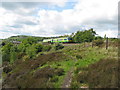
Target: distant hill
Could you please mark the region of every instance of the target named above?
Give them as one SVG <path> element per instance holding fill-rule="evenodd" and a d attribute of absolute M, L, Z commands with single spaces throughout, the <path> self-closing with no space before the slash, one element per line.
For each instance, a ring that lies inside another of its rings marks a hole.
<path fill-rule="evenodd" d="M 6 39 L 3 40 L 8 41 L 22 41 L 27 38 L 31 37 L 38 40 L 39 41 L 41 41 L 45 38 L 47 37 L 41 37 L 29 36 L 23 35 L 19 35 L 17 36 L 12 36 Z"/>

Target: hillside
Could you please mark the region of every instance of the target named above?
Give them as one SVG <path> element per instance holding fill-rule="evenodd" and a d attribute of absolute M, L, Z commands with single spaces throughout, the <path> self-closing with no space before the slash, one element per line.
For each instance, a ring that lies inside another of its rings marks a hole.
<path fill-rule="evenodd" d="M 24 56 L 18 60 L 17 60 L 12 64 L 7 63 L 9 62 L 4 62 L 3 65 L 4 69 L 3 70 L 3 87 L 6 88 L 12 87 L 21 89 L 22 88 L 69 88 L 67 87 L 76 88 L 114 88 L 118 87 L 118 75 L 118 64 L 117 53 L 118 55 L 117 49 L 118 45 L 117 42 L 112 42 L 112 40 L 109 44 L 109 47 L 106 51 L 105 47 L 105 43 L 104 43 L 99 46 L 94 46 L 92 49 L 91 43 L 83 43 L 74 45 L 64 45 L 64 47 L 58 49 L 54 49 L 56 45 L 51 45 L 52 49 L 47 51 L 43 51 L 37 54 L 35 57 L 31 58 L 27 58 L 27 56 Z"/>
<path fill-rule="evenodd" d="M 37 40 L 37 41 L 41 41 L 45 38 L 47 37 L 41 37 L 29 36 L 23 35 L 19 35 L 17 36 L 12 36 L 3 40 L 8 41 L 22 41 L 27 38 L 31 37 Z"/>

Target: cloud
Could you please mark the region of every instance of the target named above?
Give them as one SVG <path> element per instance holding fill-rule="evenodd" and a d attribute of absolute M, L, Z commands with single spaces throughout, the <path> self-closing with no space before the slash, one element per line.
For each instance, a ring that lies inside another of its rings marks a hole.
<path fill-rule="evenodd" d="M 99 35 L 104 36 L 104 33 L 108 35 L 110 37 L 117 37 L 117 15 L 117 6 L 118 0 L 78 0 L 78 3 L 74 3 L 73 7 L 69 9 L 64 9 L 66 2 L 62 0 L 61 2 L 48 2 L 32 3 L 28 2 L 24 3 L 20 2 L 14 2 L 8 3 L 4 2 L 2 8 L 0 8 L 0 26 L 0 31 L 4 34 L 5 34 L 7 38 L 9 36 L 5 33 L 13 33 L 9 35 L 25 34 L 27 35 L 46 36 L 51 36 L 69 34 L 77 31 L 78 30 L 83 30 L 91 28 L 94 28 Z M 62 8 L 61 12 L 57 9 Z M 52 7 L 50 7 L 46 5 L 50 5 Z M 57 8 L 53 10 L 52 8 Z"/>
<path fill-rule="evenodd" d="M 98 2 L 98 0 L 90 0 L 92 1 L 84 0 L 80 0 L 80 2 L 75 5 L 74 9 L 64 10 L 61 12 L 54 11 L 50 10 L 51 11 L 44 10 L 40 10 L 39 13 L 41 25 L 43 25 L 47 28 L 48 26 L 49 31 L 52 30 L 54 30 L 55 33 L 68 33 L 68 32 L 70 33 L 82 28 L 85 29 L 94 28 L 97 32 L 107 31 L 111 29 L 117 31 L 117 0 L 114 2 L 109 0 L 109 4 L 108 5 L 108 0 L 104 1 L 102 0 Z M 110 37 L 114 37 L 116 35 L 110 35 Z M 50 29 L 51 28 L 53 29 Z"/>
<path fill-rule="evenodd" d="M 4 1 L 6 0 L 2 1 L 2 6 L 7 9 L 10 10 L 14 10 L 21 7 L 23 8 L 27 8 L 27 9 L 31 8 L 35 8 L 47 6 L 49 7 L 53 6 L 64 7 L 66 2 L 69 0 L 37 0 L 39 1 L 32 0 L 26 1 L 28 0 L 24 1 L 26 0 L 22 1 L 23 0 L 19 1 L 15 0 Z"/>
<path fill-rule="evenodd" d="M 10 32 L 2 32 L 2 31 L 0 31 L 0 39 L 3 39 L 6 38 L 6 35 L 7 37 L 10 37 L 10 36 L 16 36 L 16 34 L 10 33 Z M 18 35 L 18 34 L 17 35 Z"/>
<path fill-rule="evenodd" d="M 104 37 L 106 33 L 107 38 L 108 37 L 118 37 L 118 31 L 114 30 L 107 30 L 102 32 L 98 31 L 97 34 L 98 32 L 100 36 Z"/>

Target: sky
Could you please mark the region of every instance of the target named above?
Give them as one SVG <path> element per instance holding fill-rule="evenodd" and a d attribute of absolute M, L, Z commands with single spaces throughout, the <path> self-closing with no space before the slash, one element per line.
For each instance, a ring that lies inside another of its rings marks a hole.
<path fill-rule="evenodd" d="M 87 30 L 91 28 L 93 28 L 99 36 L 100 36 L 104 37 L 105 33 L 107 37 L 117 37 L 118 35 L 118 4 L 119 0 L 50 0 L 23 0 L 2 0 L 2 2 L 0 2 L 0 39 L 2 39 L 7 38 L 11 36 L 22 35 L 27 35 L 45 37 L 45 36 L 49 37 L 50 36 L 69 35 L 79 30 Z"/>

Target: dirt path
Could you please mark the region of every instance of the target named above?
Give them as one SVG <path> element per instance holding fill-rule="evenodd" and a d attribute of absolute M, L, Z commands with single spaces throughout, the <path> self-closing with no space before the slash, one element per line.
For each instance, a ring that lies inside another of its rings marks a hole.
<path fill-rule="evenodd" d="M 74 70 L 72 67 L 67 73 L 64 79 L 64 81 L 61 87 L 62 88 L 69 88 L 72 80 L 72 74 Z"/>
<path fill-rule="evenodd" d="M 73 71 L 74 73 L 74 66 L 71 67 L 71 68 L 67 73 L 65 77 L 62 85 L 61 88 L 70 88 L 71 83 L 72 79 Z M 75 62 L 77 61 L 76 58 L 70 57 L 73 58 Z"/>
<path fill-rule="evenodd" d="M 72 82 L 72 77 L 74 70 L 74 66 L 71 67 L 71 68 L 67 73 L 65 77 L 62 85 L 61 84 L 61 88 L 70 88 L 71 80 Z M 70 58 L 72 58 L 76 63 L 77 61 L 78 60 L 74 57 L 70 56 Z M 64 44 L 64 46 L 67 45 L 65 46 L 70 45 L 79 45 L 77 44 L 72 43 L 74 44 Z M 87 47 L 91 47 L 91 43 L 90 45 L 85 44 L 87 45 L 83 46 L 83 48 Z"/>

